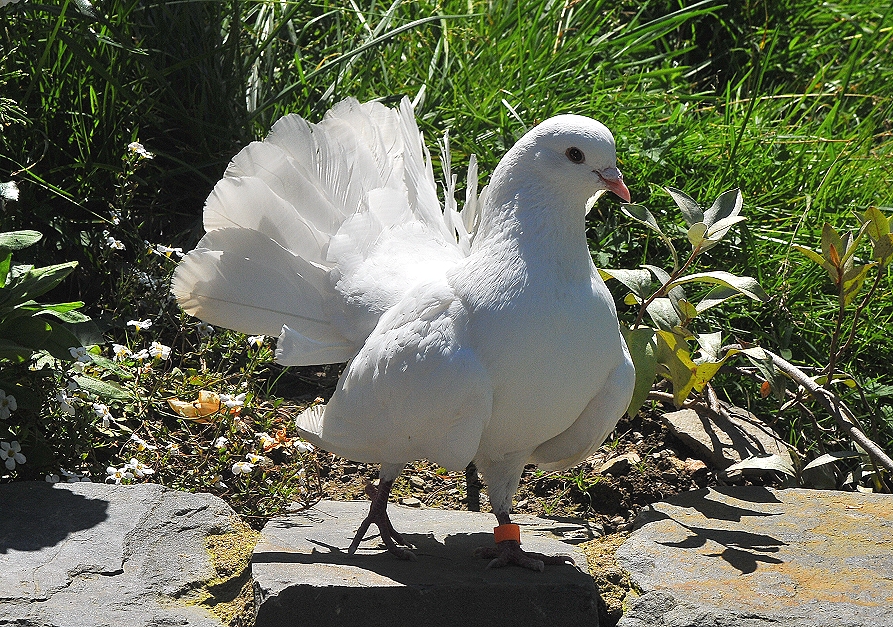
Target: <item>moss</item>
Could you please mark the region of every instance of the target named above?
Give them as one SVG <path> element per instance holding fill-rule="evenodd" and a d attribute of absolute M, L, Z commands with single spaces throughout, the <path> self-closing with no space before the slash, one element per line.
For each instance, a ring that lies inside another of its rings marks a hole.
<path fill-rule="evenodd" d="M 231 524 L 234 531 L 227 533 L 207 536 L 206 547 L 216 574 L 216 576 L 184 600 L 187 604 L 201 607 L 210 611 L 229 627 L 247 627 L 253 624 L 254 616 L 254 590 L 250 567 L 250 559 L 260 534 L 239 519 L 231 518 Z"/>
<path fill-rule="evenodd" d="M 590 572 L 593 577 L 599 596 L 599 624 L 605 627 L 612 627 L 617 624 L 625 609 L 625 600 L 630 593 L 634 592 L 633 587 L 628 574 L 617 564 L 615 556 L 617 550 L 628 537 L 629 533 L 616 533 L 601 537 L 583 544 L 582 548 L 586 556 Z"/>

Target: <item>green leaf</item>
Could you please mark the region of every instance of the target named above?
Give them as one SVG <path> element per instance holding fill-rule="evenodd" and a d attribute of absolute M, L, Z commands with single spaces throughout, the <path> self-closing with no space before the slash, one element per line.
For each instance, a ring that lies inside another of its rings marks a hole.
<path fill-rule="evenodd" d="M 824 256 L 808 248 L 798 245 L 793 245 L 793 248 L 803 254 L 812 261 L 825 269 L 828 273 L 832 281 L 836 283 L 837 279 L 837 269 L 830 261 L 824 258 Z"/>
<path fill-rule="evenodd" d="M 655 377 L 657 364 L 656 343 L 654 337 L 654 330 L 649 328 L 641 328 L 630 330 L 622 326 L 622 331 L 635 367 L 635 384 L 632 398 L 626 412 L 629 416 L 634 416 L 646 399 Z"/>
<path fill-rule="evenodd" d="M 743 276 L 738 276 L 725 271 L 710 271 L 683 276 L 673 281 L 671 285 L 674 286 L 691 282 L 696 282 L 717 283 L 736 290 L 740 293 L 754 300 L 765 301 L 769 299 L 768 295 L 762 289 L 757 281 L 751 277 Z"/>
<path fill-rule="evenodd" d="M 740 189 L 733 189 L 722 193 L 704 213 L 703 221 L 709 228 L 727 218 L 737 216 L 740 212 L 743 205 L 743 198 Z"/>
<path fill-rule="evenodd" d="M 713 242 L 718 242 L 725 236 L 732 226 L 741 222 L 746 221 L 746 216 L 734 215 L 719 220 L 709 227 L 706 234 L 708 239 L 709 239 Z"/>
<path fill-rule="evenodd" d="M 621 203 L 621 211 L 630 218 L 650 228 L 663 237 L 666 237 L 653 215 L 647 208 L 641 205 Z"/>
<path fill-rule="evenodd" d="M 699 314 L 730 299 L 741 295 L 741 293 L 736 289 L 720 284 L 709 291 L 700 302 L 696 305 L 696 309 Z"/>
<path fill-rule="evenodd" d="M 683 322 L 686 322 L 692 320 L 697 317 L 698 313 L 697 309 L 694 305 L 684 298 L 679 299 L 675 301 L 671 298 L 671 302 L 674 306 Z"/>
<path fill-rule="evenodd" d="M 0 361 L 7 360 L 18 362 L 23 361 L 32 355 L 34 351 L 32 348 L 23 346 L 14 340 L 0 337 Z"/>
<path fill-rule="evenodd" d="M 723 471 L 727 474 L 734 471 L 751 470 L 762 470 L 777 471 L 790 476 L 795 476 L 796 473 L 791 463 L 775 453 L 767 455 L 758 455 L 741 461 L 731 465 Z"/>
<path fill-rule="evenodd" d="M 699 248 L 703 245 L 707 231 L 707 225 L 703 222 L 697 222 L 689 227 L 687 234 L 688 239 L 694 249 Z"/>
<path fill-rule="evenodd" d="M 45 267 L 32 269 L 15 279 L 5 287 L 6 293 L 0 292 L 0 304 L 14 306 L 33 299 L 49 291 L 55 287 L 78 266 L 76 261 Z"/>
<path fill-rule="evenodd" d="M 642 300 L 648 299 L 652 292 L 652 283 L 651 274 L 648 270 L 642 269 L 599 269 L 599 273 L 604 280 L 613 279 L 617 280 L 625 286 L 634 294 Z"/>
<path fill-rule="evenodd" d="M 887 235 L 891 232 L 889 219 L 884 214 L 878 207 L 870 207 L 863 214 L 863 219 L 868 225 L 868 233 L 871 238 L 875 239 L 879 239 Z"/>
<path fill-rule="evenodd" d="M 871 207 L 865 211 L 864 215 L 859 217 L 863 220 L 865 230 L 871 239 L 873 251 L 873 257 L 883 265 L 886 265 L 893 256 L 893 233 L 891 233 L 891 221 L 884 214 L 878 207 Z"/>
<path fill-rule="evenodd" d="M 753 365 L 757 368 L 764 378 L 769 384 L 772 391 L 778 401 L 783 402 L 785 398 L 784 394 L 787 382 L 787 378 L 777 371 L 771 357 L 759 347 L 750 347 L 741 351 Z"/>
<path fill-rule="evenodd" d="M 720 350 L 722 346 L 722 332 L 717 331 L 712 333 L 695 334 L 700 349 L 701 357 L 695 362 L 707 362 L 711 361 L 716 362 L 723 360 L 725 357 L 720 355 Z"/>
<path fill-rule="evenodd" d="M 860 453 L 856 451 L 837 451 L 821 455 L 807 464 L 803 469 L 805 471 L 820 466 L 832 463 L 843 459 L 860 457 Z"/>
<path fill-rule="evenodd" d="M 131 380 L 135 378 L 131 371 L 131 369 L 101 355 L 90 354 L 94 364 L 100 367 L 107 372 L 111 373 L 123 380 Z"/>
<path fill-rule="evenodd" d="M 873 257 L 883 265 L 887 265 L 893 256 L 893 233 L 889 233 L 876 240 L 872 239 Z"/>
<path fill-rule="evenodd" d="M 840 235 L 833 226 L 828 223 L 824 223 L 821 236 L 822 250 L 822 256 L 836 269 L 841 267 L 841 256 L 846 252 L 846 247 Z M 836 273 L 833 278 L 836 284 Z"/>
<path fill-rule="evenodd" d="M 657 361 L 667 368 L 673 389 L 674 402 L 677 408 L 681 407 L 694 385 L 694 376 L 697 371 L 697 365 L 691 360 L 689 346 L 683 339 L 671 331 L 659 330 L 656 335 L 657 341 Z"/>
<path fill-rule="evenodd" d="M 663 189 L 671 196 L 683 215 L 684 220 L 689 227 L 699 222 L 703 221 L 704 215 L 702 210 L 696 201 L 682 191 L 668 186 Z"/>
<path fill-rule="evenodd" d="M 84 306 L 84 301 L 77 301 L 65 303 L 47 304 L 38 303 L 34 301 L 28 301 L 15 309 L 22 310 L 31 312 L 35 315 L 47 314 L 55 317 L 64 322 L 73 324 L 90 321 L 92 319 L 88 316 L 80 312 L 76 311 Z"/>
<path fill-rule="evenodd" d="M 76 347 L 81 345 L 80 340 L 68 329 L 58 324 L 49 323 L 52 331 L 52 333 L 43 347 L 45 350 L 58 359 L 71 361 L 72 357 L 69 351 L 70 347 Z"/>
<path fill-rule="evenodd" d="M 843 280 L 844 284 L 843 289 L 844 305 L 848 307 L 861 290 L 864 284 L 868 271 L 877 264 L 871 263 L 863 265 L 855 266 L 847 271 L 844 275 Z"/>
<path fill-rule="evenodd" d="M 4 254 L 0 253 L 0 289 L 2 289 L 6 284 L 11 265 L 12 257 L 11 251 Z"/>
<path fill-rule="evenodd" d="M 73 378 L 78 386 L 106 400 L 132 401 L 136 398 L 125 389 L 116 383 L 99 379 L 85 375 L 78 375 Z"/>
<path fill-rule="evenodd" d="M 23 249 L 32 245 L 37 242 L 43 237 L 41 232 L 30 230 L 17 231 L 0 233 L 0 250 L 4 249 L 8 251 Z"/>
<path fill-rule="evenodd" d="M 18 346 L 28 348 L 31 352 L 42 349 L 52 332 L 52 327 L 49 322 L 40 318 L 30 316 L 26 317 L 19 317 L 9 320 L 5 320 L 0 326 L 0 338 Z"/>
<path fill-rule="evenodd" d="M 670 250 L 674 261 L 674 268 L 679 265 L 677 252 L 672 242 L 660 228 L 655 218 L 647 208 L 641 205 L 621 203 L 621 211 L 630 218 L 650 228 L 656 232 L 664 242 Z"/>
<path fill-rule="evenodd" d="M 681 325 L 681 319 L 678 313 L 669 298 L 665 297 L 661 297 L 653 300 L 648 306 L 646 310 L 657 328 L 667 331 L 671 331 L 675 328 Z"/>

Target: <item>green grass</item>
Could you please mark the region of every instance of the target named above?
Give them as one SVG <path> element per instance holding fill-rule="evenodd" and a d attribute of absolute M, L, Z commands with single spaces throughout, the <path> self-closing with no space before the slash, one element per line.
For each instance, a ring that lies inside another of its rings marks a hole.
<path fill-rule="evenodd" d="M 772 300 L 762 305 L 736 301 L 704 321 L 727 331 L 728 339 L 758 342 L 810 367 L 826 364 L 837 300 L 825 275 L 790 245 L 818 247 L 823 222 L 855 231 L 857 214 L 870 206 L 893 207 L 893 12 L 884 2 L 784 0 L 740 3 L 608 0 L 488 2 L 477 0 L 316 2 L 219 1 L 150 3 L 116 0 L 90 5 L 73 0 L 51 5 L 20 3 L 0 8 L 0 34 L 11 44 L 0 61 L 0 182 L 15 179 L 22 193 L 0 216 L 0 230 L 37 229 L 46 237 L 21 260 L 43 265 L 76 259 L 80 269 L 53 296 L 56 301 L 83 300 L 95 323 L 77 331 L 108 358 L 112 340 L 138 349 L 146 343 L 128 333 L 126 320 L 150 316 L 157 320 L 151 337 L 174 347 L 172 362 L 154 362 L 151 385 L 130 389 L 143 404 L 122 400 L 116 408 L 128 428 L 170 439 L 206 443 L 234 428 L 230 420 L 199 429 L 166 409 L 164 399 L 214 385 L 230 394 L 244 380 L 257 406 L 246 428 L 255 433 L 286 423 L 282 413 L 272 409 L 282 396 L 316 395 L 313 372 L 289 372 L 251 360 L 242 339 L 228 333 L 202 340 L 164 297 L 164 284 L 148 292 L 134 280 L 138 270 L 165 281 L 173 264 L 146 253 L 145 241 L 188 249 L 199 239 L 201 204 L 229 160 L 246 141 L 263 136 L 277 117 L 293 111 L 315 120 L 342 97 L 418 100 L 417 114 L 430 147 L 447 128 L 459 172 L 475 152 L 485 176 L 523 131 L 555 113 L 576 112 L 604 120 L 617 136 L 619 162 L 636 202 L 646 205 L 683 242 L 682 220 L 662 186 L 671 185 L 706 203 L 733 186 L 742 188 L 748 222 L 703 259 L 702 266 L 756 276 Z M 88 431 L 95 422 L 85 404 L 74 422 L 59 415 L 52 400 L 70 366 L 56 363 L 34 384 L 25 366 L 4 365 L 0 385 L 33 388 L 35 400 L 0 428 L 0 439 L 17 437 L 36 449 L 18 478 L 78 466 L 102 473 L 106 464 L 126 462 L 123 435 Z M 884 279 L 856 334 L 852 350 L 839 365 L 864 384 L 864 397 L 846 392 L 867 430 L 887 451 L 893 449 L 891 283 Z M 589 233 L 597 263 L 615 268 L 667 262 L 661 242 L 618 212 L 613 200 L 603 199 L 590 215 Z M 738 404 L 747 404 L 807 454 L 849 446 L 826 417 L 778 412 L 777 401 L 760 399 L 756 385 L 730 374 L 722 387 Z M 206 479 L 231 464 L 197 452 L 183 461 L 157 458 L 158 477 L 185 487 L 207 488 Z M 125 147 L 137 139 L 157 156 L 136 166 Z M 128 387 L 125 373 L 98 368 L 94 376 Z M 127 246 L 123 252 L 107 249 L 104 230 Z M 275 467 L 281 480 L 295 465 L 280 458 Z M 276 508 L 268 504 L 245 503 L 257 515 Z"/>

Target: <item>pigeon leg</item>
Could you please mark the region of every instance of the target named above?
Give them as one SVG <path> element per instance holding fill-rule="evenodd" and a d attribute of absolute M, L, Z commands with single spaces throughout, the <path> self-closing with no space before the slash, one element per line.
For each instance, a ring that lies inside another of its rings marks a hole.
<path fill-rule="evenodd" d="M 501 525 L 493 530 L 496 541 L 496 546 L 490 547 L 480 547 L 475 552 L 476 557 L 491 559 L 486 568 L 498 568 L 512 564 L 540 572 L 544 571 L 545 565 L 574 564 L 572 557 L 561 555 L 546 555 L 538 553 L 524 551 L 520 546 L 520 535 L 518 527 L 510 522 L 509 513 L 500 513 L 495 515 Z"/>
<path fill-rule="evenodd" d="M 369 527 L 373 522 L 378 527 L 381 539 L 390 553 L 401 559 L 408 560 L 416 560 L 416 555 L 409 550 L 396 545 L 410 546 L 394 529 L 387 514 L 387 507 L 389 494 L 394 481 L 388 481 L 380 480 L 378 488 L 367 482 L 365 492 L 372 500 L 369 513 L 360 526 L 348 550 L 348 554 L 354 554 Z"/>

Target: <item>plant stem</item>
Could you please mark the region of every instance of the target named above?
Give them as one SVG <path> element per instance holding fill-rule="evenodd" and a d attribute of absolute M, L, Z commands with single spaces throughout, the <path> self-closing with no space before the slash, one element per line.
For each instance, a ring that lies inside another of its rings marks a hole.
<path fill-rule="evenodd" d="M 700 252 L 700 246 L 696 246 L 689 257 L 681 267 L 675 270 L 670 276 L 669 280 L 665 283 L 656 291 L 641 305 L 637 316 L 631 328 L 636 329 L 641 323 L 648 306 L 656 299 L 665 296 L 669 291 L 666 287 L 671 284 L 689 268 L 693 262 L 695 258 Z"/>

